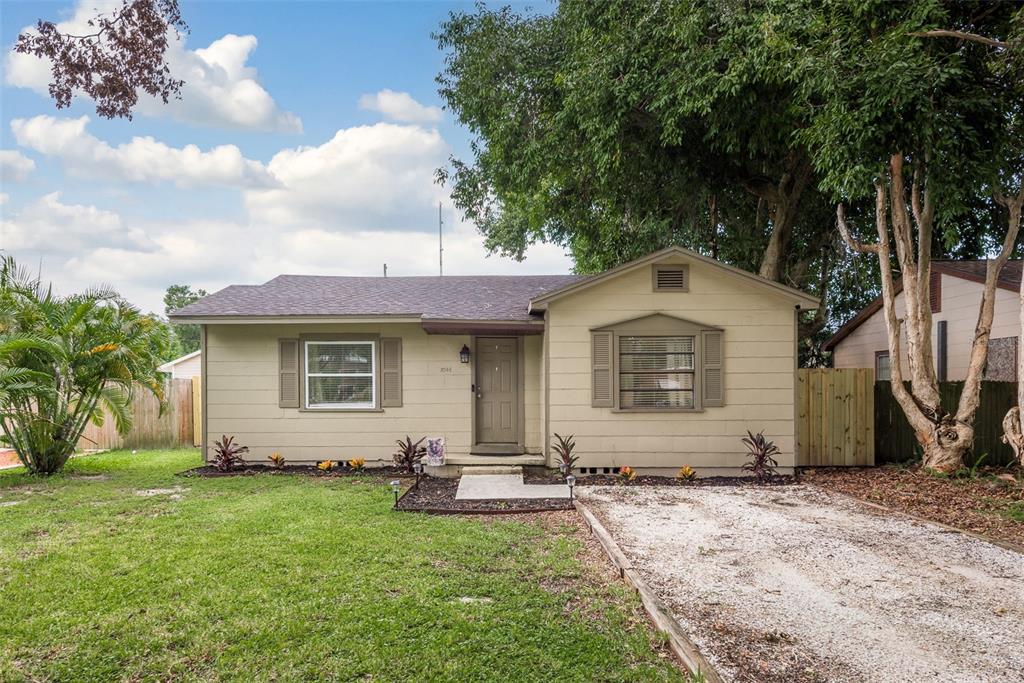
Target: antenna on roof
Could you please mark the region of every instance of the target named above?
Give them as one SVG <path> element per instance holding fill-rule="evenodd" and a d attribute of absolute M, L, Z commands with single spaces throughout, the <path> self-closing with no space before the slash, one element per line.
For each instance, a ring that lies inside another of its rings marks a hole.
<path fill-rule="evenodd" d="M 442 228 L 443 224 L 442 211 L 442 203 L 439 201 L 438 222 L 439 250 L 439 275 L 443 276 L 443 233 Z"/>

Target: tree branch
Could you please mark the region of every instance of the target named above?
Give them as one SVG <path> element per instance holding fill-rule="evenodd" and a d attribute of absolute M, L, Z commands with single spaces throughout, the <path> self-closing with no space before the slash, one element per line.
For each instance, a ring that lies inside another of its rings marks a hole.
<path fill-rule="evenodd" d="M 907 33 L 907 35 L 916 37 L 937 38 L 953 38 L 966 41 L 979 43 L 1002 49 L 1010 47 L 1009 43 L 977 34 L 953 30 L 936 29 L 934 30 Z"/>

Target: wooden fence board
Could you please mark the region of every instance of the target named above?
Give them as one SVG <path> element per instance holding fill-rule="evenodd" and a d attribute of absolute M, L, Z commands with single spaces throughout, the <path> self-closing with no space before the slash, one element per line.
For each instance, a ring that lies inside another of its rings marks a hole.
<path fill-rule="evenodd" d="M 192 382 L 188 379 L 170 379 L 165 388 L 166 403 L 162 412 L 159 400 L 147 390 L 139 388 L 132 397 L 133 427 L 127 434 L 118 434 L 113 418 L 106 415 L 102 426 L 88 425 L 79 442 L 79 449 L 147 448 L 193 446 L 194 420 Z"/>
<path fill-rule="evenodd" d="M 202 413 L 202 382 L 201 377 L 198 376 L 191 378 L 192 421 L 193 431 L 191 438 L 193 445 L 198 447 L 202 445 L 202 426 L 203 422 Z"/>
<path fill-rule="evenodd" d="M 1016 404 L 1017 385 L 1013 382 L 999 382 L 983 381 L 981 385 L 979 407 L 975 417 L 975 439 L 972 453 L 967 456 L 968 465 L 984 454 L 984 465 L 1006 465 L 1014 462 L 1012 449 L 1002 442 L 1002 420 L 1009 408 Z M 892 395 L 890 382 L 878 382 L 874 388 L 876 411 L 875 447 L 879 462 L 900 462 L 920 458 L 921 450 L 916 438 L 900 407 Z M 940 382 L 940 400 L 946 411 L 955 412 L 964 382 Z"/>
<path fill-rule="evenodd" d="M 797 442 L 799 466 L 865 466 L 874 464 L 875 441 L 873 437 L 874 406 L 873 371 L 869 369 L 824 369 L 799 369 L 797 384 Z"/>

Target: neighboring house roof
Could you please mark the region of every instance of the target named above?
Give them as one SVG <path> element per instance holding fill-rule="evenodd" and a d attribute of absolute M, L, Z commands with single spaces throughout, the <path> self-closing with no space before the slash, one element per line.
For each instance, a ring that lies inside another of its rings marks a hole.
<path fill-rule="evenodd" d="M 977 283 L 984 284 L 987 270 L 987 260 L 936 260 L 931 263 L 931 271 Z M 831 350 L 883 307 L 883 298 L 879 296 L 845 323 L 822 347 L 826 350 Z M 997 287 L 1016 292 L 1020 289 L 1024 260 L 1011 260 L 1005 264 L 997 280 Z M 895 283 L 896 295 L 902 291 L 902 281 L 897 279 Z"/>
<path fill-rule="evenodd" d="M 549 302 L 634 270 L 654 263 L 671 256 L 677 256 L 707 264 L 743 281 L 765 288 L 792 300 L 807 310 L 814 310 L 821 304 L 819 299 L 807 293 L 724 263 L 682 247 L 671 246 L 635 260 L 621 265 L 586 279 L 568 283 L 559 288 L 540 295 L 531 301 L 531 311 L 543 310 Z"/>
<path fill-rule="evenodd" d="M 230 286 L 171 313 L 170 318 L 191 319 L 231 317 L 288 317 L 413 316 L 427 319 L 448 320 L 525 321 L 536 320 L 528 312 L 530 299 L 585 278 L 577 275 L 359 277 L 281 275 L 262 285 L 238 285 Z"/>
<path fill-rule="evenodd" d="M 201 350 L 196 350 L 158 366 L 157 370 L 160 372 L 172 372 L 174 367 L 174 366 L 191 359 L 201 354 Z"/>

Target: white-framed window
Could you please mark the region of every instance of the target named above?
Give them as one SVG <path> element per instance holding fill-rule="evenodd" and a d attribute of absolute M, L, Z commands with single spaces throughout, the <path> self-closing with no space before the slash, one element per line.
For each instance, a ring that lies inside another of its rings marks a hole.
<path fill-rule="evenodd" d="M 890 356 L 888 351 L 878 351 L 875 355 L 875 377 L 876 381 L 890 381 L 891 377 Z"/>
<path fill-rule="evenodd" d="M 312 409 L 371 409 L 376 407 L 376 344 L 372 341 L 316 341 L 310 340 L 305 342 L 305 365 L 304 370 L 306 407 Z"/>
<path fill-rule="evenodd" d="M 676 408 L 691 409 L 695 407 L 695 385 L 696 365 L 694 336 L 620 336 L 618 366 L 619 408 L 624 410 L 633 409 L 669 409 Z"/>

